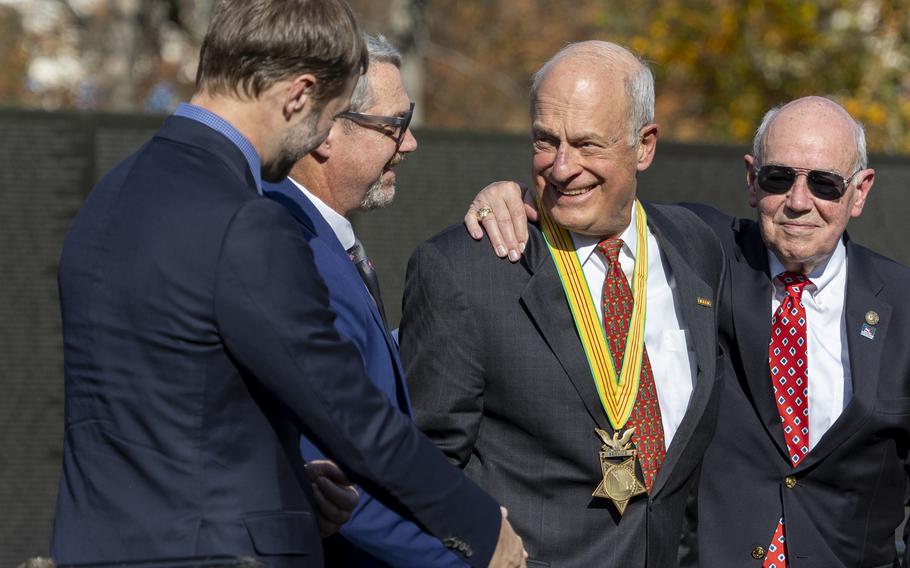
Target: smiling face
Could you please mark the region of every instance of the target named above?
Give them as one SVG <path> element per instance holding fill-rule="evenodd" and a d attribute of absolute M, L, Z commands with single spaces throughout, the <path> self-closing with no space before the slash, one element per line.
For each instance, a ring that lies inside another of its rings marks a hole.
<path fill-rule="evenodd" d="M 874 178 L 874 170 L 864 169 L 855 174 L 841 197 L 833 201 L 818 198 L 810 192 L 805 174 L 799 176 L 786 194 L 773 194 L 762 191 L 756 182 L 756 168 L 762 165 L 778 165 L 834 172 L 845 178 L 853 174 L 857 155 L 852 119 L 841 107 L 825 99 L 812 97 L 795 101 L 782 108 L 769 125 L 764 147 L 764 164 L 755 164 L 753 156 L 745 156 L 750 206 L 757 208 L 762 237 L 766 245 L 778 258 L 788 271 L 809 274 L 830 256 L 842 235 L 850 218 L 860 216 Z"/>
<path fill-rule="evenodd" d="M 647 125 L 639 131 L 636 145 L 630 145 L 630 128 L 628 122 L 628 96 L 624 82 L 638 63 L 632 56 L 608 59 L 570 54 L 552 64 L 540 82 L 533 100 L 532 133 L 534 143 L 533 170 L 536 191 L 544 207 L 558 225 L 577 233 L 601 237 L 618 235 L 629 225 L 636 189 L 636 174 L 650 166 L 658 133 L 657 125 Z"/>

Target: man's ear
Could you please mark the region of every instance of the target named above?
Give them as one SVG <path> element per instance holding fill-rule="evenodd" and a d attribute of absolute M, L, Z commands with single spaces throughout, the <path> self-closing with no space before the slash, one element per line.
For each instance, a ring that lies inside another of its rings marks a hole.
<path fill-rule="evenodd" d="M 313 96 L 314 90 L 317 80 L 315 76 L 311 74 L 303 74 L 293 78 L 285 89 L 282 109 L 285 120 L 289 120 L 295 113 L 302 112 L 307 112 L 313 104 Z"/>
<path fill-rule="evenodd" d="M 746 186 L 748 194 L 748 202 L 751 208 L 756 208 L 758 204 L 758 199 L 756 183 L 755 160 L 753 156 L 747 153 L 744 157 L 744 163 L 746 170 Z"/>
<path fill-rule="evenodd" d="M 658 124 L 653 123 L 643 126 L 638 133 L 639 137 L 637 147 L 637 162 L 636 167 L 639 172 L 646 170 L 650 165 L 655 155 L 657 142 L 660 128 Z"/>
<path fill-rule="evenodd" d="M 874 181 L 875 173 L 873 169 L 868 168 L 855 174 L 854 178 L 856 197 L 851 208 L 850 216 L 855 218 L 861 215 L 866 201 L 871 190 Z"/>
<path fill-rule="evenodd" d="M 340 131 L 341 126 L 340 122 L 336 121 L 331 128 L 328 135 L 322 143 L 311 152 L 316 159 L 321 162 L 327 160 L 331 155 L 333 146 L 337 140 L 338 137 L 342 135 Z"/>

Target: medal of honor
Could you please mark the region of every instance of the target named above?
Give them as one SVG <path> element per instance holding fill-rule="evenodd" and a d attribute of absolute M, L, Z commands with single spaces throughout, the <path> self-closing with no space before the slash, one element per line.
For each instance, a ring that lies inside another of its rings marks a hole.
<path fill-rule="evenodd" d="M 619 514 L 623 514 L 629 501 L 636 496 L 647 493 L 647 489 L 637 475 L 637 451 L 632 444 L 633 428 L 623 430 L 631 414 L 637 395 L 644 354 L 644 336 L 647 294 L 647 218 L 643 207 L 636 201 L 635 208 L 637 253 L 631 287 L 634 300 L 621 369 L 616 368 L 606 340 L 601 318 L 596 309 L 571 237 L 567 231 L 556 224 L 538 199 L 538 208 L 542 230 L 565 292 L 602 406 L 615 433 L 611 437 L 605 430 L 595 429 L 603 444 L 599 453 L 602 477 L 592 496 L 612 500 Z"/>
<path fill-rule="evenodd" d="M 646 493 L 646 489 L 636 475 L 636 461 L 637 451 L 631 446 L 631 439 L 635 428 L 629 428 L 620 436 L 618 432 L 611 437 L 606 431 L 599 429 L 594 429 L 603 442 L 603 446 L 599 453 L 601 469 L 603 478 L 596 488 L 592 496 L 611 500 L 619 513 L 622 517 L 629 501 L 634 497 Z M 610 461 L 620 458 L 621 462 Z"/>

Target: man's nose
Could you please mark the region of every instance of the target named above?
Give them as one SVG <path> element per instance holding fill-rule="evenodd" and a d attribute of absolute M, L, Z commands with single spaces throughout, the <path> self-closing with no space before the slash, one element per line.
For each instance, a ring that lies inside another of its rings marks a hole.
<path fill-rule="evenodd" d="M 581 172 L 581 165 L 576 151 L 566 145 L 561 145 L 557 151 L 551 171 L 552 182 L 561 183 L 566 183 Z"/>
<path fill-rule="evenodd" d="M 405 134 L 399 147 L 399 152 L 404 153 L 408 153 L 413 151 L 417 149 L 418 144 L 416 138 L 409 127 Z"/>
<path fill-rule="evenodd" d="M 808 185 L 808 179 L 806 173 L 798 173 L 787 198 L 787 205 L 792 211 L 804 212 L 812 209 L 812 195 Z"/>

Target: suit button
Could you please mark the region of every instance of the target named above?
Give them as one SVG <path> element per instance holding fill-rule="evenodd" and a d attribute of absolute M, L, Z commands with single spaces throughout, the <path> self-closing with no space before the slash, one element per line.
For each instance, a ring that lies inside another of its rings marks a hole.
<path fill-rule="evenodd" d="M 761 546 L 755 546 L 752 550 L 751 554 L 753 558 L 757 560 L 761 560 L 765 558 L 766 553 L 765 549 Z"/>
<path fill-rule="evenodd" d="M 787 488 L 792 489 L 797 485 L 797 479 L 793 476 L 787 476 L 784 480 L 784 482 Z"/>

